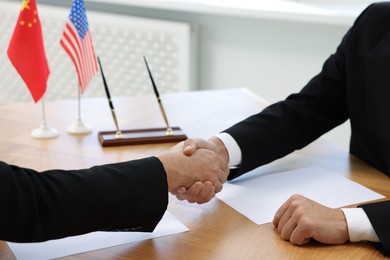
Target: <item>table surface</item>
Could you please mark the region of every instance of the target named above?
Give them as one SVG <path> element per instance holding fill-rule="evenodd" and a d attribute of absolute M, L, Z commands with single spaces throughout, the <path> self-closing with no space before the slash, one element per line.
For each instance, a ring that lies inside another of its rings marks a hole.
<path fill-rule="evenodd" d="M 171 195 L 168 210 L 191 230 L 187 232 L 66 257 L 70 259 L 233 259 L 379 259 L 386 259 L 369 243 L 349 243 L 337 246 L 320 244 L 314 241 L 304 246 L 294 246 L 281 239 L 271 223 L 257 225 L 215 197 L 211 202 L 201 205 L 178 201 Z M 66 132 L 66 127 L 77 121 L 77 100 L 46 102 L 45 107 L 47 124 L 60 132 L 59 137 L 52 139 L 35 139 L 30 136 L 31 131 L 39 126 L 42 120 L 42 104 L 23 103 L 0 106 L 0 120 L 2 124 L 0 131 L 0 159 L 8 163 L 35 169 L 40 171 L 55 168 L 72 169 L 89 167 L 94 165 L 134 159 L 155 155 L 166 149 L 172 147 L 175 143 L 112 147 L 102 148 L 98 141 L 97 132 L 115 129 L 106 98 L 85 99 L 81 98 L 81 120 L 93 126 L 94 132 L 88 135 L 71 135 Z M 188 137 L 207 138 L 252 114 L 260 112 L 268 103 L 246 89 L 231 89 L 187 92 L 162 95 L 162 100 L 171 124 L 182 128 Z M 351 179 L 388 197 L 390 193 L 390 178 L 372 168 L 329 141 L 320 138 L 305 148 L 265 166 L 270 172 L 287 170 L 314 165 L 320 166 Z M 138 97 L 113 97 L 121 130 L 156 127 L 165 127 L 155 96 L 140 96 Z M 6 242 L 0 241 L 0 259 L 15 259 Z"/>

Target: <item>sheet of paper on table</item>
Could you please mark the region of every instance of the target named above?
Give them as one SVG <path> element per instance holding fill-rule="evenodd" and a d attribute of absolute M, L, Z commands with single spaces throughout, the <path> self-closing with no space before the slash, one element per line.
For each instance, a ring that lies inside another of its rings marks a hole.
<path fill-rule="evenodd" d="M 225 183 L 222 191 L 216 195 L 217 197 L 254 222 L 260 224 L 271 222 L 276 212 L 283 203 L 293 194 L 300 194 L 328 207 L 336 208 L 378 199 L 384 198 L 384 196 L 344 177 L 331 172 L 323 168 L 314 166 L 276 173 L 262 174 L 260 168 L 254 170 L 228 183 Z"/>
<path fill-rule="evenodd" d="M 188 228 L 186 227 L 167 211 L 153 233 L 137 232 L 94 232 L 83 235 L 54 240 L 38 243 L 15 243 L 7 242 L 10 248 L 17 259 L 39 260 L 57 258 L 109 247 L 130 243 L 136 242 L 153 238 L 170 235 L 182 232 L 188 231 Z"/>

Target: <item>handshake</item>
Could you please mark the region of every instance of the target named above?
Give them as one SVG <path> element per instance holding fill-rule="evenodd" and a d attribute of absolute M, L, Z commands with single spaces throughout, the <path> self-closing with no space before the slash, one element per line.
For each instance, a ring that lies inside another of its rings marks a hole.
<path fill-rule="evenodd" d="M 180 200 L 187 200 L 190 202 L 205 203 L 211 200 L 216 194 L 222 190 L 223 183 L 226 182 L 229 171 L 228 163 L 229 159 L 228 153 L 224 145 L 220 139 L 216 137 L 212 137 L 208 141 L 200 139 L 189 139 L 176 145 L 173 149 L 162 153 L 157 156 L 162 163 L 167 175 L 168 187 L 168 191 L 174 195 Z"/>

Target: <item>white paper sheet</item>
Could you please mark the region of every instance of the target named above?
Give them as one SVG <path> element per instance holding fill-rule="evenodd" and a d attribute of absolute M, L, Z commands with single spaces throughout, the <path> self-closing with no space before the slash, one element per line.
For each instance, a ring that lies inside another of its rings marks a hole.
<path fill-rule="evenodd" d="M 105 248 L 139 241 L 178 233 L 188 231 L 188 228 L 186 227 L 167 211 L 153 233 L 137 232 L 94 232 L 83 235 L 54 240 L 38 243 L 14 243 L 8 242 L 9 246 L 16 258 L 22 260 L 26 259 L 31 260 L 37 260 L 57 258 L 85 252 Z"/>
<path fill-rule="evenodd" d="M 256 223 L 261 224 L 271 222 L 276 212 L 283 203 L 293 194 L 300 194 L 326 206 L 334 208 L 350 205 L 383 198 L 384 196 L 346 178 L 331 172 L 321 167 L 307 167 L 284 172 L 267 174 L 263 175 L 259 174 L 260 170 L 254 170 L 246 176 L 244 175 L 232 182 L 224 184 L 223 190 L 217 194 L 217 197 Z"/>

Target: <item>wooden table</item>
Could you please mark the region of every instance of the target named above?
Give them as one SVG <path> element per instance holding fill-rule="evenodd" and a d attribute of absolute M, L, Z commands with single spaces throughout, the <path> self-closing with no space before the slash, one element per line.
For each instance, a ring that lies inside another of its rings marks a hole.
<path fill-rule="evenodd" d="M 191 230 L 178 234 L 135 243 L 118 246 L 68 257 L 68 259 L 204 259 L 222 260 L 233 259 L 378 259 L 385 258 L 369 243 L 350 243 L 334 246 L 313 242 L 304 246 L 294 246 L 282 240 L 271 224 L 257 225 L 218 199 L 202 205 L 179 202 L 171 196 L 168 210 Z M 82 120 L 92 125 L 94 133 L 80 136 L 67 134 L 66 127 L 77 120 L 77 102 L 74 100 L 46 102 L 46 116 L 49 126 L 57 128 L 61 135 L 54 139 L 42 140 L 30 138 L 31 131 L 40 125 L 42 117 L 40 104 L 18 104 L 4 105 L 0 107 L 0 159 L 8 163 L 35 169 L 40 171 L 55 168 L 73 169 L 89 167 L 94 165 L 134 159 L 157 154 L 175 144 L 158 144 L 101 148 L 97 138 L 97 131 L 115 129 L 106 98 L 81 99 Z M 233 89 L 166 94 L 162 97 L 171 125 L 180 126 L 189 137 L 207 138 L 250 115 L 263 109 L 268 103 L 245 89 Z M 347 152 L 326 140 L 320 139 L 307 147 L 288 156 L 265 166 L 270 171 L 279 171 L 293 169 L 305 166 L 318 165 L 338 173 L 366 186 L 388 197 L 390 196 L 390 179 L 347 153 Z M 115 104 L 121 130 L 165 126 L 154 96 L 145 97 L 118 97 L 113 99 Z M 0 259 L 15 259 L 6 243 L 0 241 Z"/>

